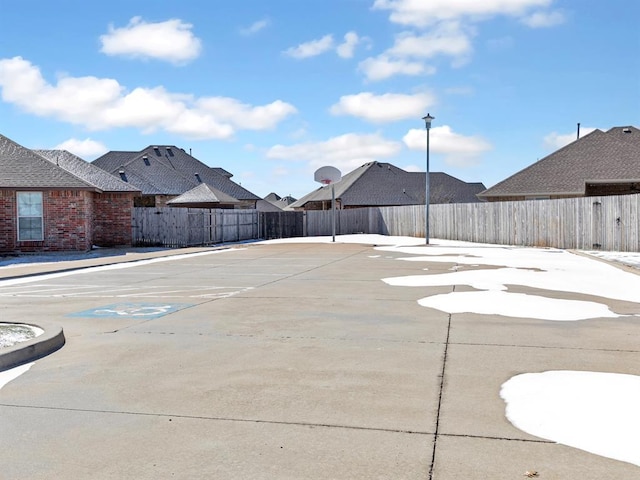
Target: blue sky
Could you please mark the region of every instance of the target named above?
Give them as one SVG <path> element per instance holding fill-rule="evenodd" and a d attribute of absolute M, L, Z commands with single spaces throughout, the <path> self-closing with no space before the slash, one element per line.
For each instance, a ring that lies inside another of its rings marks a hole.
<path fill-rule="evenodd" d="M 210 1 L 116 0 L 93 2 L 70 0 L 0 0 L 0 133 L 29 148 L 64 148 L 90 161 L 110 150 L 136 151 L 155 144 L 176 144 L 207 164 L 231 171 L 236 181 L 262 198 L 271 192 L 299 198 L 319 186 L 313 179 L 314 170 L 328 164 L 346 173 L 368 161 L 384 161 L 413 172 L 425 170 L 426 132 L 421 117 L 429 113 L 435 117 L 430 134 L 430 171 L 443 171 L 464 180 L 491 186 L 575 139 L 578 122 L 582 133 L 624 125 L 640 126 L 640 2 L 624 0 L 265 0 Z"/>

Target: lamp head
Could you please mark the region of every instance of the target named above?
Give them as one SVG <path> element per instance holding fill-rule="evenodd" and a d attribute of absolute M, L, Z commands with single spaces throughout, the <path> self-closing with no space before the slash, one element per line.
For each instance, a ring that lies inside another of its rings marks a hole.
<path fill-rule="evenodd" d="M 425 125 L 427 129 L 430 129 L 431 127 L 431 123 L 435 118 L 436 117 L 432 117 L 428 112 L 427 116 L 426 116 L 422 118 L 425 122 Z"/>

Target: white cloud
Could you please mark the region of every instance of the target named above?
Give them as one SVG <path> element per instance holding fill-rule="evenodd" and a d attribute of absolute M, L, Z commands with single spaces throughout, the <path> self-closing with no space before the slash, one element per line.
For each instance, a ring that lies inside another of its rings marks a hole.
<path fill-rule="evenodd" d="M 164 129 L 169 132 L 182 136 L 186 138 L 203 140 L 206 139 L 228 139 L 232 138 L 236 130 L 232 125 L 218 121 L 214 116 L 206 114 L 197 110 L 185 110 L 179 112 Z"/>
<path fill-rule="evenodd" d="M 470 39 L 470 34 L 463 31 L 461 25 L 457 22 L 444 22 L 439 25 L 428 33 L 421 35 L 417 35 L 405 32 L 396 37 L 394 45 L 386 52 L 389 56 L 398 57 L 431 58 L 437 55 L 445 55 L 453 57 L 459 57 L 468 56 L 472 51 L 472 47 Z"/>
<path fill-rule="evenodd" d="M 261 130 L 273 128 L 286 117 L 297 112 L 294 106 L 280 100 L 261 106 L 252 106 L 231 98 L 221 97 L 208 97 L 196 98 L 192 95 L 171 93 L 161 86 L 153 88 L 138 88 L 128 91 L 115 80 L 92 77 L 63 77 L 54 85 L 47 83 L 38 68 L 20 57 L 0 60 L 0 85 L 3 100 L 37 116 L 55 118 L 72 124 L 81 125 L 90 130 L 102 130 L 127 127 L 139 129 L 145 133 L 161 130 L 179 134 L 187 138 L 206 139 L 210 138 L 225 139 L 232 137 L 236 131 L 244 129 Z"/>
<path fill-rule="evenodd" d="M 435 73 L 435 68 L 424 63 L 424 59 L 431 59 L 437 56 L 447 56 L 452 58 L 452 66 L 456 67 L 466 63 L 473 50 L 471 40 L 474 31 L 470 28 L 463 28 L 459 22 L 443 22 L 427 33 L 418 35 L 412 32 L 404 32 L 396 36 L 393 46 L 388 49 L 378 56 L 369 58 L 360 63 L 359 68 L 370 81 L 383 80 L 395 75 L 430 75 Z"/>
<path fill-rule="evenodd" d="M 406 31 L 397 36 L 393 46 L 377 56 L 361 62 L 360 69 L 366 76 L 368 80 L 382 80 L 395 75 L 421 75 L 434 73 L 434 68 L 424 64 L 425 59 L 432 59 L 440 56 L 451 57 L 451 67 L 456 68 L 466 64 L 471 57 L 473 50 L 472 40 L 476 32 L 475 24 L 500 16 L 507 16 L 519 19 L 521 23 L 533 28 L 554 26 L 564 22 L 564 15 L 559 11 L 547 10 L 556 0 L 375 0 L 373 9 L 390 11 L 389 21 L 424 31 Z M 508 48 L 512 39 L 501 39 L 489 43 L 490 48 Z"/>
<path fill-rule="evenodd" d="M 550 151 L 554 151 L 563 147 L 571 143 L 577 139 L 577 131 L 572 133 L 562 134 L 556 132 L 552 132 L 544 137 L 543 142 L 544 148 Z M 582 137 L 596 130 L 596 128 L 582 127 L 580 130 L 580 136 Z"/>
<path fill-rule="evenodd" d="M 345 34 L 344 39 L 344 43 L 337 46 L 336 51 L 338 55 L 342 58 L 353 58 L 355 48 L 362 40 L 357 34 L 357 33 L 352 31 Z"/>
<path fill-rule="evenodd" d="M 328 139 L 323 142 L 308 142 L 288 146 L 276 145 L 267 150 L 267 158 L 276 159 L 308 162 L 311 167 L 316 168 L 325 165 L 333 165 L 344 173 L 348 172 L 368 162 L 384 159 L 397 155 L 402 149 L 401 143 L 388 140 L 377 134 L 362 134 L 350 133 Z"/>
<path fill-rule="evenodd" d="M 254 106 L 242 103 L 236 99 L 225 97 L 205 97 L 198 100 L 197 105 L 202 111 L 210 114 L 222 121 L 227 122 L 242 129 L 253 130 L 259 130 L 272 129 L 281 121 L 290 115 L 297 112 L 295 108 L 291 104 L 278 100 L 269 104 L 261 106 Z"/>
<path fill-rule="evenodd" d="M 133 17 L 126 27 L 116 28 L 109 26 L 109 33 L 101 36 L 102 47 L 101 51 L 108 55 L 121 55 L 136 58 L 152 58 L 166 61 L 176 64 L 183 64 L 198 57 L 201 51 L 201 41 L 193 35 L 191 31 L 192 25 L 178 19 L 174 19 L 156 23 L 146 23 L 139 17 Z"/>
<path fill-rule="evenodd" d="M 486 140 L 477 136 L 466 136 L 456 133 L 448 126 L 442 126 L 438 127 L 432 127 L 430 131 L 430 152 L 445 155 L 445 163 L 451 166 L 463 167 L 475 164 L 479 156 L 483 153 L 492 149 L 492 145 Z M 426 150 L 426 129 L 411 129 L 403 138 L 405 145 L 412 150 Z"/>
<path fill-rule="evenodd" d="M 364 74 L 369 81 L 378 81 L 386 79 L 399 74 L 412 76 L 423 75 L 431 75 L 435 73 L 435 68 L 418 61 L 410 61 L 402 59 L 394 59 L 384 54 L 377 57 L 371 57 L 361 62 L 358 67 Z"/>
<path fill-rule="evenodd" d="M 303 59 L 319 55 L 326 52 L 334 47 L 334 40 L 332 35 L 328 34 L 319 39 L 303 43 L 295 47 L 292 47 L 283 52 L 286 55 L 298 59 Z"/>
<path fill-rule="evenodd" d="M 462 19 L 478 20 L 503 15 L 521 17 L 533 9 L 548 7 L 554 0 L 431 0 L 427 1 L 419 0 L 376 0 L 373 5 L 374 9 L 390 11 L 390 20 L 395 23 L 419 27 L 425 27 L 443 21 Z"/>
<path fill-rule="evenodd" d="M 564 23 L 565 17 L 563 13 L 559 11 L 540 11 L 532 14 L 521 19 L 521 22 L 532 28 L 543 28 L 556 26 Z"/>
<path fill-rule="evenodd" d="M 342 96 L 339 102 L 330 108 L 330 112 L 334 115 L 349 115 L 361 118 L 374 123 L 392 122 L 409 118 L 421 118 L 428 107 L 432 106 L 435 102 L 435 98 L 430 93 L 418 93 L 413 95 L 388 93 L 381 95 L 376 95 L 370 92 L 363 92 L 358 94 Z"/>
<path fill-rule="evenodd" d="M 255 22 L 248 27 L 239 29 L 241 34 L 247 36 L 253 35 L 264 29 L 270 25 L 270 20 L 266 18 Z"/>
<path fill-rule="evenodd" d="M 65 150 L 74 154 L 84 159 L 89 158 L 94 158 L 107 152 L 108 148 L 103 143 L 87 138 L 83 140 L 72 138 L 59 144 L 54 147 L 55 150 Z"/>

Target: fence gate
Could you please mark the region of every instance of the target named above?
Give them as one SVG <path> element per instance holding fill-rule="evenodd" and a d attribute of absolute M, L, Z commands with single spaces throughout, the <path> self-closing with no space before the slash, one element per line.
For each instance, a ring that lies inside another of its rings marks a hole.
<path fill-rule="evenodd" d="M 264 239 L 274 239 L 281 238 L 300 237 L 304 236 L 304 212 L 294 211 L 285 211 L 281 212 L 261 212 L 261 226 L 260 237 Z"/>

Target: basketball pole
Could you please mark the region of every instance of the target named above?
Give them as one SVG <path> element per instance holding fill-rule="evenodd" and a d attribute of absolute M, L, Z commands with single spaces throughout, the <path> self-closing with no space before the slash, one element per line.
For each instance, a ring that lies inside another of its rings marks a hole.
<path fill-rule="evenodd" d="M 336 227 L 335 222 L 335 184 L 333 183 L 331 184 L 332 192 L 332 242 L 335 243 L 335 231 Z"/>

